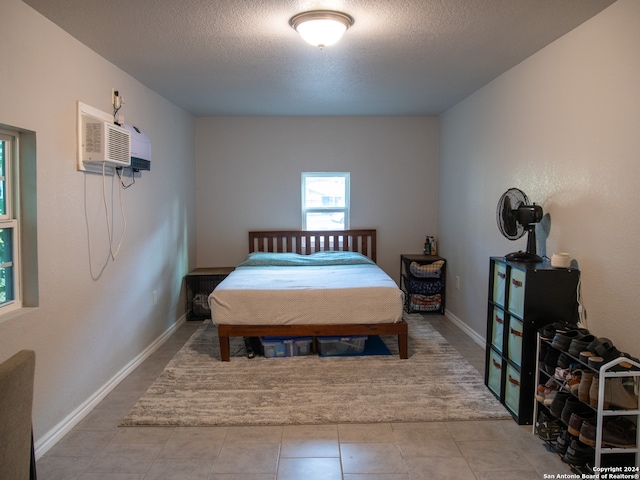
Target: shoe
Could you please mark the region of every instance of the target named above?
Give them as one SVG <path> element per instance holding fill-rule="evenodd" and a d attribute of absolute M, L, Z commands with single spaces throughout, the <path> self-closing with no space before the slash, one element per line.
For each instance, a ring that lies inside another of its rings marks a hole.
<path fill-rule="evenodd" d="M 583 371 L 578 390 L 578 397 L 581 402 L 586 403 L 590 403 L 589 392 L 592 381 L 594 377 L 594 372 Z"/>
<path fill-rule="evenodd" d="M 575 328 L 568 331 L 558 331 L 554 336 L 552 343 L 553 347 L 565 352 L 568 352 L 570 346 L 573 340 L 580 340 L 586 336 L 590 335 L 590 333 L 587 329 L 581 328 Z"/>
<path fill-rule="evenodd" d="M 558 331 L 563 332 L 569 331 L 576 326 L 563 322 L 556 322 L 544 326 L 538 330 L 542 339 L 549 341 L 551 341 L 555 335 Z"/>
<path fill-rule="evenodd" d="M 617 348 L 613 346 L 608 349 L 602 354 L 603 363 L 608 363 L 618 358 L 623 357 L 631 360 L 639 364 L 640 360 L 639 359 L 631 356 L 627 353 L 621 352 L 616 349 Z M 638 367 L 630 363 L 622 361 L 608 370 L 615 371 L 638 370 Z"/>
<path fill-rule="evenodd" d="M 606 351 L 608 349 L 612 347 L 614 343 L 610 339 L 602 337 L 603 338 L 597 338 L 588 345 L 587 350 L 593 353 L 598 356 L 602 356 Z"/>
<path fill-rule="evenodd" d="M 569 346 L 568 351 L 569 354 L 575 357 L 579 357 L 581 352 L 586 350 L 591 343 L 597 339 L 594 335 L 588 334 L 590 335 L 585 335 L 580 338 L 576 338 L 572 340 Z"/>
<path fill-rule="evenodd" d="M 539 437 L 543 440 L 549 442 L 553 442 L 557 439 L 560 434 L 562 430 L 562 425 L 560 421 L 551 417 L 542 411 L 541 411 L 538 416 L 536 423 L 536 431 Z"/>
<path fill-rule="evenodd" d="M 635 448 L 636 430 L 636 426 L 629 419 L 622 417 L 615 417 L 613 418 L 605 418 L 603 422 L 602 435 L 602 446 L 625 448 Z M 596 446 L 596 421 L 592 419 L 586 420 L 582 423 L 579 435 L 579 440 L 586 445 Z"/>
<path fill-rule="evenodd" d="M 590 356 L 588 360 L 588 365 L 592 368 L 596 370 L 600 370 L 600 368 L 603 363 L 603 358 L 599 356 Z"/>
<path fill-rule="evenodd" d="M 546 405 L 550 405 L 550 404 L 558 389 L 558 384 L 551 378 L 543 385 L 538 385 L 535 395 L 536 400 Z"/>
<path fill-rule="evenodd" d="M 546 353 L 544 359 L 544 369 L 547 374 L 552 375 L 554 374 L 560 354 L 558 350 L 551 348 Z"/>
<path fill-rule="evenodd" d="M 576 413 L 572 413 L 569 421 L 568 428 L 568 432 L 572 435 L 577 437 L 580 435 L 581 429 L 583 422 L 587 420 L 591 420 L 595 418 L 595 412 L 591 409 L 581 414 Z"/>
<path fill-rule="evenodd" d="M 554 374 L 554 378 L 555 378 L 560 381 L 563 382 L 567 381 L 573 378 L 572 376 L 571 369 L 569 368 L 563 368 L 559 366 L 555 368 Z"/>
<path fill-rule="evenodd" d="M 584 418 L 584 416 L 588 415 L 593 414 L 593 410 L 590 406 L 583 403 L 578 400 L 579 399 L 570 395 L 566 400 L 560 416 L 561 421 L 566 425 L 569 426 L 570 420 L 573 414 L 576 414 Z M 569 432 L 577 436 L 579 433 L 579 428 L 576 433 Z"/>
<path fill-rule="evenodd" d="M 589 363 L 589 360 L 591 357 L 598 356 L 592 352 L 586 350 L 581 352 L 580 353 L 579 358 L 582 363 L 586 365 L 590 364 Z"/>
<path fill-rule="evenodd" d="M 589 462 L 593 460 L 595 455 L 593 448 L 582 443 L 578 439 L 572 440 L 565 453 L 562 459 L 565 463 L 577 466 L 585 466 Z"/>
<path fill-rule="evenodd" d="M 608 400 L 611 406 L 623 409 L 639 409 L 638 396 L 630 392 L 624 385 L 621 377 L 608 378 L 605 387 L 605 399 Z"/>
<path fill-rule="evenodd" d="M 563 392 L 559 391 L 556 394 L 550 406 L 549 410 L 550 414 L 556 418 L 561 418 L 562 412 L 566 403 L 567 399 L 571 397 L 571 394 L 567 392 Z"/>
<path fill-rule="evenodd" d="M 589 401 L 590 405 L 594 408 L 598 408 L 599 388 L 599 375 L 594 375 L 589 391 Z M 605 395 L 603 401 L 603 409 L 609 409 L 609 402 L 607 401 L 606 388 L 605 391 Z"/>
<path fill-rule="evenodd" d="M 574 361 L 569 355 L 565 353 L 561 353 L 558 358 L 557 363 L 557 367 L 559 367 L 563 369 L 570 369 Z"/>
<path fill-rule="evenodd" d="M 556 442 L 554 448 L 558 454 L 563 455 L 566 453 L 567 449 L 571 442 L 575 438 L 569 434 L 567 429 L 563 429 L 560 434 L 556 439 Z"/>
<path fill-rule="evenodd" d="M 551 344 L 555 348 L 566 353 L 573 339 L 580 338 L 582 337 L 581 333 L 577 330 L 571 330 L 566 332 L 558 332 L 555 334 Z"/>
<path fill-rule="evenodd" d="M 545 395 L 542 403 L 546 406 L 550 407 L 554 400 L 558 392 L 557 388 L 553 389 L 548 393 L 545 392 Z"/>
<path fill-rule="evenodd" d="M 620 377 L 606 378 L 604 391 L 603 408 L 608 410 L 611 406 L 623 409 L 639 409 L 638 396 L 626 389 Z M 596 374 L 593 379 L 589 391 L 589 400 L 592 407 L 597 408 L 599 395 L 599 378 Z"/>

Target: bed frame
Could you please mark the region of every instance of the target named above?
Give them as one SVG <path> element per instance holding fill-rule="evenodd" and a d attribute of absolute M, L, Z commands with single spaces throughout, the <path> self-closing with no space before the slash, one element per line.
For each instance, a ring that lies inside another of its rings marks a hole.
<path fill-rule="evenodd" d="M 376 230 L 365 230 L 315 231 L 249 231 L 249 252 L 261 251 L 270 252 L 294 252 L 302 254 L 309 254 L 319 251 L 337 250 L 358 252 L 376 262 Z M 327 324 L 305 325 L 217 325 L 220 345 L 221 361 L 230 361 L 230 352 L 229 337 L 241 336 L 246 337 L 273 336 L 345 336 L 368 335 L 398 335 L 399 358 L 408 359 L 408 324 L 402 319 L 399 323 L 379 324 Z"/>

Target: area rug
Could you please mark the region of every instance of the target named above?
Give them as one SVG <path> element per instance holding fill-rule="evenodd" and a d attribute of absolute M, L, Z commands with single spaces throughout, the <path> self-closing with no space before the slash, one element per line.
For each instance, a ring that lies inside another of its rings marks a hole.
<path fill-rule="evenodd" d="M 398 357 L 397 337 L 382 337 L 393 355 L 385 356 L 320 357 L 316 355 L 280 358 L 245 358 L 242 339 L 231 339 L 231 362 L 220 362 L 216 327 L 207 320 L 168 364 L 165 369 L 122 422 L 121 426 L 152 425 L 158 426 L 275 425 L 440 421 L 510 418 L 509 414 L 484 385 L 481 375 L 419 314 L 404 315 L 409 327 L 409 359 L 403 360 Z"/>

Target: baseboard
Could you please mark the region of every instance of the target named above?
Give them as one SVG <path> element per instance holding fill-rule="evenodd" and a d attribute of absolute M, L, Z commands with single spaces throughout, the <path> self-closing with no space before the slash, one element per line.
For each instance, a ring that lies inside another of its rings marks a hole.
<path fill-rule="evenodd" d="M 172 325 L 143 351 L 130 362 L 104 385 L 99 389 L 95 393 L 57 425 L 35 441 L 35 454 L 37 459 L 43 455 L 84 418 L 122 381 L 150 356 L 154 352 L 167 341 L 178 328 L 186 322 L 186 313 Z"/>
<path fill-rule="evenodd" d="M 486 345 L 485 338 L 476 332 L 460 319 L 449 311 L 450 310 L 445 309 L 445 317 L 460 328 L 462 330 L 477 344 L 484 349 Z"/>

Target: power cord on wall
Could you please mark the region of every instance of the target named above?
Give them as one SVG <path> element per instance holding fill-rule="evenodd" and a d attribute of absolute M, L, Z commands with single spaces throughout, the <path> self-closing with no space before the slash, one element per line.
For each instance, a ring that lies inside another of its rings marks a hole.
<path fill-rule="evenodd" d="M 131 171 L 130 182 L 126 185 L 124 184 L 123 179 L 124 173 L 123 175 L 124 169 L 121 167 L 116 167 L 116 172 L 120 180 L 121 185 L 124 189 L 128 188 L 134 184 L 135 184 L 135 173 L 134 169 L 131 169 Z"/>
<path fill-rule="evenodd" d="M 107 229 L 108 241 L 109 239 L 110 254 L 113 260 L 115 260 L 122 244 L 122 243 L 126 229 L 126 218 L 122 198 L 122 192 L 123 186 L 121 181 L 118 182 L 119 186 L 119 194 L 120 206 L 123 222 L 123 230 L 117 247 L 114 253 L 113 248 L 113 234 L 112 227 L 109 220 L 109 215 L 106 194 L 106 175 L 105 170 L 106 166 L 106 162 L 102 162 L 103 190 L 103 199 L 105 210 Z"/>
<path fill-rule="evenodd" d="M 587 313 L 586 309 L 583 304 L 581 289 L 581 277 L 579 277 L 577 287 L 577 293 L 578 315 L 578 322 L 583 328 L 587 328 Z"/>

